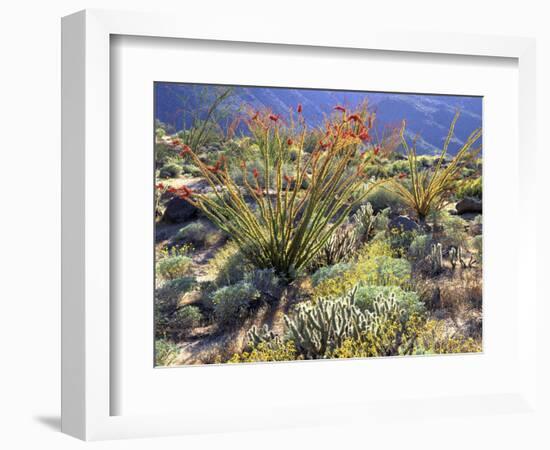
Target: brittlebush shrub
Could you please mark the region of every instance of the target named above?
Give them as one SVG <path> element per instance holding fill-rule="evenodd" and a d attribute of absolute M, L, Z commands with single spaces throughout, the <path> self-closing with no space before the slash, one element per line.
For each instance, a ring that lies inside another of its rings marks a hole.
<path fill-rule="evenodd" d="M 302 358 L 297 354 L 293 341 L 288 341 L 275 346 L 268 344 L 270 343 L 263 342 L 252 348 L 239 354 L 234 354 L 232 358 L 227 362 L 231 363 L 263 362 L 288 361 L 300 359 Z"/>
<path fill-rule="evenodd" d="M 467 197 L 474 197 L 480 199 L 482 198 L 482 176 L 477 178 L 463 181 L 459 183 L 456 194 L 457 199 L 461 199 Z"/>
<path fill-rule="evenodd" d="M 394 253 L 389 244 L 383 241 L 374 241 L 361 251 L 357 259 L 348 270 L 338 273 L 333 277 L 327 277 L 322 279 L 314 288 L 314 297 L 337 297 L 343 295 L 352 289 L 355 285 L 359 284 L 383 286 L 398 286 L 405 287 L 411 282 L 411 264 L 405 259 L 393 257 Z"/>
<path fill-rule="evenodd" d="M 183 277 L 189 274 L 191 267 L 192 262 L 191 258 L 182 255 L 178 255 L 165 258 L 159 261 L 156 266 L 158 272 L 162 278 L 170 280 Z"/>
<path fill-rule="evenodd" d="M 437 354 L 460 353 L 474 353 L 483 351 L 481 341 L 477 341 L 470 337 L 466 337 L 458 333 L 450 333 L 447 328 L 444 321 L 434 320 L 428 320 L 424 326 L 419 330 L 418 334 L 417 345 L 415 354 Z"/>
<path fill-rule="evenodd" d="M 214 313 L 216 321 L 221 327 L 231 327 L 240 323 L 247 315 L 252 303 L 260 298 L 260 292 L 253 286 L 249 283 L 242 281 L 234 285 L 226 286 L 215 291 L 212 295 L 212 302 L 214 309 Z"/>
<path fill-rule="evenodd" d="M 208 274 L 214 281 L 215 285 L 220 287 L 236 283 L 244 278 L 245 274 L 254 268 L 247 260 L 234 242 L 229 242 L 218 250 L 208 264 Z"/>

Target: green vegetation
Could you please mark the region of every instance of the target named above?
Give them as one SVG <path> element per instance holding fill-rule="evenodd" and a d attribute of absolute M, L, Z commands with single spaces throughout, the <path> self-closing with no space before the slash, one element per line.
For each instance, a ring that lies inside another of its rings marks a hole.
<path fill-rule="evenodd" d="M 231 98 L 231 91 L 220 87 L 212 92 L 196 91 L 202 108 L 194 117 L 181 118 L 183 129 L 177 131 L 157 122 L 155 162 L 156 172 L 155 361 L 157 365 L 258 362 L 481 352 L 482 346 L 482 215 L 477 213 L 459 215 L 454 205 L 463 198 L 482 200 L 481 160 L 477 156 L 481 130 L 474 130 L 453 156 L 449 152 L 459 114 L 452 120 L 444 147 L 435 156 L 418 154 L 416 144 L 408 144 L 404 127 L 385 131 L 380 139 L 376 138 L 375 114 L 365 106 L 353 112 L 338 105 L 320 129 L 307 127 L 300 106 L 284 117 L 268 111 L 246 110 L 230 115 L 225 108 Z M 168 220 L 164 214 L 168 208 L 179 208 L 181 220 Z M 171 202 L 177 196 L 186 202 Z"/>

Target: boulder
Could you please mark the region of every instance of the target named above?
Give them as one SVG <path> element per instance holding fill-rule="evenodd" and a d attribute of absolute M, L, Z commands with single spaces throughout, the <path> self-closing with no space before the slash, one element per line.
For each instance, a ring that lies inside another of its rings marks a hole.
<path fill-rule="evenodd" d="M 474 198 L 467 197 L 457 202 L 455 207 L 458 213 L 458 214 L 473 213 L 482 213 L 482 204 L 481 200 L 474 199 Z"/>
<path fill-rule="evenodd" d="M 170 223 L 183 223 L 188 221 L 197 217 L 199 212 L 198 209 L 185 200 L 178 197 L 174 197 L 167 202 L 163 217 L 163 221 Z"/>
<path fill-rule="evenodd" d="M 389 230 L 396 229 L 403 232 L 410 232 L 418 230 L 419 226 L 415 221 L 406 216 L 400 215 L 390 220 L 388 226 Z"/>

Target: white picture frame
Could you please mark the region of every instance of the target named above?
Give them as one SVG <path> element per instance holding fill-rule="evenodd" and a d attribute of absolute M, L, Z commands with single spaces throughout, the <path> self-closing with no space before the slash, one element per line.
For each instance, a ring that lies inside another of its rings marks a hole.
<path fill-rule="evenodd" d="M 518 265 L 518 280 L 522 280 L 523 299 L 517 314 L 518 342 L 525 344 L 521 348 L 519 376 L 514 390 L 485 396 L 481 394 L 457 398 L 392 399 L 386 402 L 333 404 L 305 404 L 288 408 L 280 404 L 269 414 L 268 410 L 246 412 L 245 408 L 225 403 L 222 398 L 210 418 L 182 413 L 156 414 L 112 415 L 111 338 L 117 323 L 112 323 L 110 305 L 111 288 L 110 271 L 111 246 L 110 181 L 110 110 L 112 98 L 110 88 L 110 40 L 113 35 L 220 41 L 247 43 L 295 45 L 318 48 L 371 50 L 420 54 L 440 54 L 508 58 L 517 60 L 519 79 L 518 91 L 519 177 L 517 194 L 522 200 L 518 207 L 524 226 L 536 229 L 534 172 L 536 167 L 535 106 L 535 44 L 533 39 L 429 33 L 386 33 L 382 31 L 350 31 L 345 34 L 325 35 L 322 31 L 280 30 L 276 27 L 253 25 L 245 28 L 219 23 L 215 28 L 205 28 L 200 21 L 187 21 L 183 29 L 180 20 L 169 15 L 87 10 L 65 17 L 62 22 L 62 228 L 62 431 L 84 440 L 158 436 L 192 433 L 242 430 L 289 426 L 327 425 L 380 416 L 388 423 L 402 420 L 403 414 L 420 415 L 435 409 L 442 416 L 470 417 L 481 414 L 486 416 L 487 431 L 496 430 L 512 417 L 517 422 L 533 423 L 541 418 L 541 405 L 537 403 L 537 386 L 536 317 L 528 313 L 537 307 L 536 274 L 536 234 L 527 233 L 513 243 L 513 251 L 519 260 L 533 263 Z M 399 413 L 395 413 L 395 401 L 400 401 Z"/>

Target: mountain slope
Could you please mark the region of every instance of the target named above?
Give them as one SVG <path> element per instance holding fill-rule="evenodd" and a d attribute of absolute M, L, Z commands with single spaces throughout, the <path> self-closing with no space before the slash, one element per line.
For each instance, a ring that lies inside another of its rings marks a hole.
<path fill-rule="evenodd" d="M 233 113 L 243 110 L 245 106 L 255 109 L 268 108 L 276 114 L 286 115 L 289 110 L 294 110 L 298 104 L 302 104 L 304 116 L 309 126 L 315 127 L 321 125 L 326 115 L 331 114 L 335 105 L 339 104 L 352 108 L 368 100 L 369 108 L 377 113 L 376 126 L 377 130 L 380 134 L 385 126 L 399 126 L 405 119 L 407 124 L 407 136 L 411 139 L 418 136 L 418 153 L 434 153 L 441 148 L 446 137 L 449 126 L 456 111 L 460 109 L 461 115 L 455 129 L 455 136 L 450 146 L 450 152 L 454 153 L 474 129 L 482 126 L 482 97 L 431 95 L 342 91 L 307 89 L 248 87 L 236 87 L 229 98 L 224 102 L 223 107 L 230 117 Z M 224 91 L 226 87 L 216 86 L 170 83 L 155 83 L 155 118 L 178 129 L 182 129 L 184 121 L 188 127 L 194 115 L 204 117 L 217 92 Z"/>

